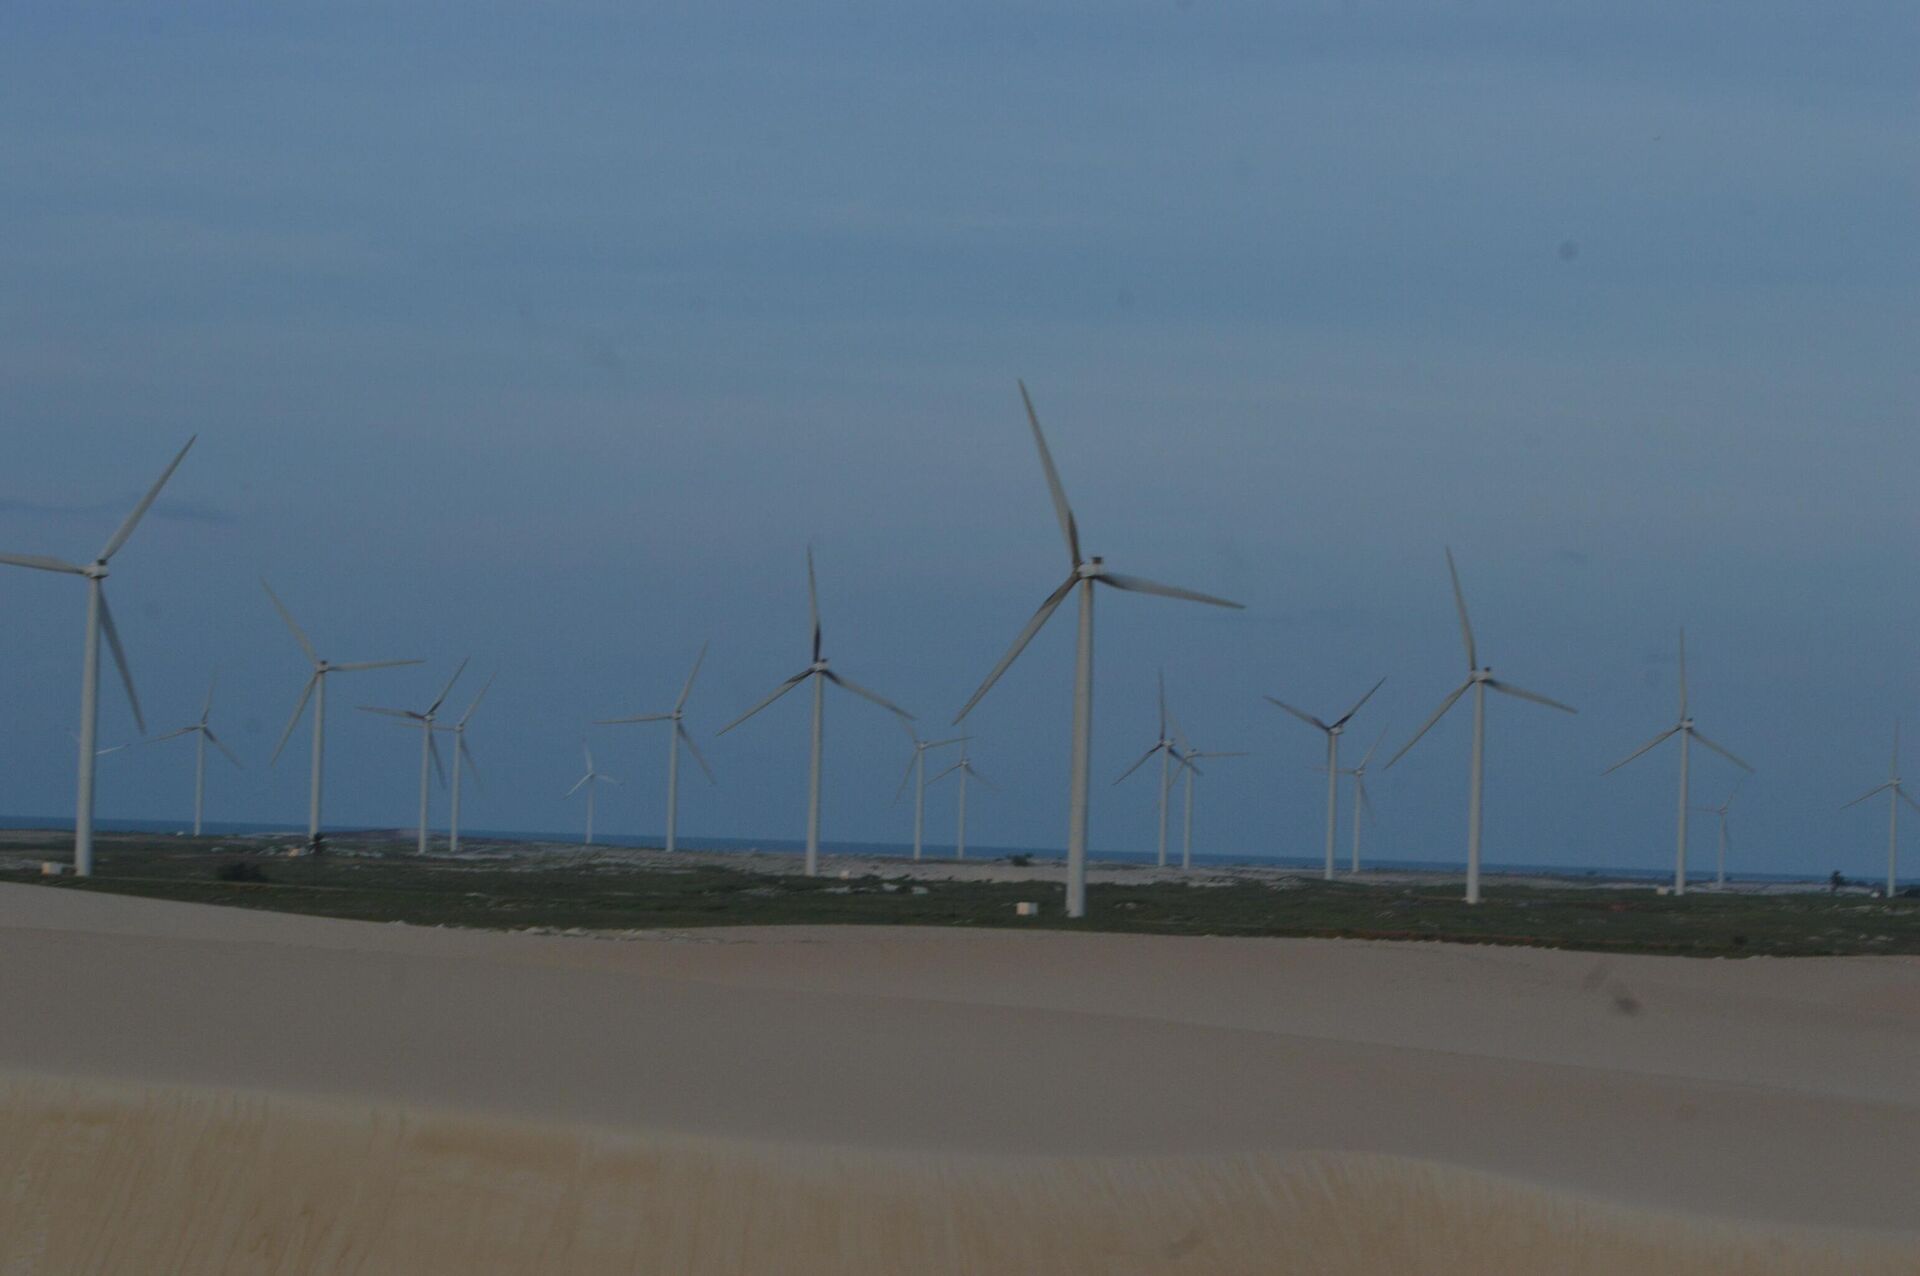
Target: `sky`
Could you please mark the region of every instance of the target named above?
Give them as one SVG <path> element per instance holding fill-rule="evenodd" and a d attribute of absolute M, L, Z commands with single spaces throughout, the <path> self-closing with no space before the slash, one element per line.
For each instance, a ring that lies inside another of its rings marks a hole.
<path fill-rule="evenodd" d="M 267 577 L 330 660 L 424 659 L 423 667 L 342 676 L 330 694 L 328 823 L 404 827 L 414 820 L 416 737 L 352 705 L 422 706 L 469 655 L 453 706 L 496 677 L 471 732 L 482 784 L 465 795 L 469 827 L 576 830 L 581 739 L 622 786 L 601 793 L 599 827 L 642 836 L 664 828 L 664 733 L 590 721 L 669 707 L 700 644 L 712 641 L 688 714 L 720 783 L 683 769 L 682 834 L 769 840 L 804 835 L 807 698 L 796 693 L 719 740 L 710 733 L 807 663 L 804 548 L 815 545 L 828 656 L 939 734 L 1068 566 L 1015 386 L 1030 386 L 1088 548 L 1117 569 L 1244 601 L 1244 613 L 1104 591 L 1097 608 L 1093 847 L 1150 850 L 1155 784 L 1108 782 L 1154 740 L 1157 670 L 1195 747 L 1252 753 L 1210 765 L 1196 787 L 1198 851 L 1317 855 L 1324 816 L 1320 739 L 1261 696 L 1334 715 L 1385 675 L 1347 740 L 1398 748 L 1465 673 L 1442 547 L 1457 555 L 1484 663 L 1580 715 L 1498 698 L 1489 705 L 1487 860 L 1651 868 L 1672 864 L 1676 761 L 1670 744 L 1604 780 L 1600 771 L 1673 721 L 1681 626 L 1699 729 L 1756 766 L 1733 808 L 1736 870 L 1874 874 L 1884 861 L 1885 808 L 1838 808 L 1886 777 L 1895 718 L 1920 718 L 1914 554 L 1919 490 L 1915 87 L 1920 16 L 1910 4 L 1116 3 L 728 5 L 7 5 L 0 18 L 0 551 L 89 558 L 189 434 L 200 439 L 107 582 L 153 732 L 191 722 L 217 669 L 214 724 L 247 766 L 210 772 L 210 819 L 304 821 L 306 732 L 268 765 L 307 668 L 258 584 Z M 0 567 L 0 814 L 69 816 L 85 591 L 76 579 Z M 1000 787 L 969 802 L 970 842 L 1057 848 L 1065 839 L 1073 623 L 1064 610 L 966 721 L 978 770 Z M 861 699 L 828 697 L 825 841 L 905 841 L 907 731 Z M 1459 709 L 1372 784 L 1380 856 L 1447 860 L 1463 856 L 1469 716 Z M 192 747 L 172 741 L 101 760 L 102 817 L 186 818 Z M 1695 801 L 1718 803 L 1738 772 L 1697 750 Z M 104 673 L 102 742 L 134 738 L 132 715 Z M 934 791 L 928 836 L 951 837 L 951 792 Z"/>

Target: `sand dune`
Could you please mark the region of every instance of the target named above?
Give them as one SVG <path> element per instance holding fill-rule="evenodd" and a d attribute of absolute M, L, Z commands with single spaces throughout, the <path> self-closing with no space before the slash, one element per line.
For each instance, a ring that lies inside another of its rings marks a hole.
<path fill-rule="evenodd" d="M 691 932 L 618 941 L 422 930 L 7 886 L 0 899 L 0 1272 L 1203 1271 L 1920 1271 L 1920 961 L 1899 958 L 1708 962 L 1428 945 L 820 928 Z"/>

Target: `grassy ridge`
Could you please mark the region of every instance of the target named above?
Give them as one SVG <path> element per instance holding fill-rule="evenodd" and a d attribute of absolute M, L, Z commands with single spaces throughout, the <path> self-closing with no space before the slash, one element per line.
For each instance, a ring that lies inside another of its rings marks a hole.
<path fill-rule="evenodd" d="M 1682 899 L 1657 896 L 1649 889 L 1561 888 L 1490 884 L 1480 907 L 1465 907 L 1456 884 L 1409 885 L 1329 883 L 1309 878 L 1090 885 L 1088 921 L 1070 922 L 1061 915 L 1057 884 L 798 876 L 703 864 L 667 868 L 575 860 L 544 864 L 532 855 L 508 861 L 438 860 L 396 851 L 293 859 L 234 852 L 234 842 L 122 835 L 101 841 L 94 878 L 42 878 L 28 860 L 67 858 L 67 841 L 14 839 L 7 847 L 21 867 L 0 871 L 0 881 L 374 921 L 500 929 L 537 928 L 611 930 L 753 924 L 883 924 L 1035 927 L 1141 933 L 1267 936 L 1337 936 L 1492 943 L 1706 956 L 1920 954 L 1920 901 L 1823 894 L 1743 895 L 1697 891 Z M 222 880 L 242 863 L 264 874 L 265 881 Z M 1041 900 L 1040 919 L 1016 918 L 1014 904 Z"/>

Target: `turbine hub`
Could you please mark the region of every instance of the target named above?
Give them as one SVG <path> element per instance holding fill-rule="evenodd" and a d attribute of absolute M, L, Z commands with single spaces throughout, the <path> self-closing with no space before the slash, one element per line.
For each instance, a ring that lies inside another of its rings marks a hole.
<path fill-rule="evenodd" d="M 83 574 L 90 579 L 101 580 L 108 576 L 109 572 L 106 560 L 100 559 L 86 565 L 83 569 Z"/>
<path fill-rule="evenodd" d="M 827 671 L 828 665 L 828 660 L 823 657 L 818 659 L 810 665 L 808 673 L 823 673 Z"/>
<path fill-rule="evenodd" d="M 1492 671 L 1490 667 L 1472 670 L 1470 681 L 1475 683 L 1486 682 L 1492 680 Z"/>
<path fill-rule="evenodd" d="M 1078 579 L 1096 579 L 1104 574 L 1103 559 L 1096 556 L 1076 566 L 1074 575 Z"/>

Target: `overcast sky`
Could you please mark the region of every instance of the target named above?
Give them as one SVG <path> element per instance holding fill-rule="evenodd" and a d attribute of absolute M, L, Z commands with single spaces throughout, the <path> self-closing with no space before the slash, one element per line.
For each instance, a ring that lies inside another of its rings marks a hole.
<path fill-rule="evenodd" d="M 591 718 L 666 709 L 702 640 L 713 648 L 689 709 L 721 784 L 684 772 L 684 834 L 789 839 L 804 832 L 807 706 L 798 693 L 717 742 L 706 735 L 807 662 L 804 545 L 816 543 L 828 655 L 940 732 L 1067 566 L 1014 384 L 1031 385 L 1089 550 L 1122 569 L 1246 601 L 1244 614 L 1107 591 L 1099 600 L 1093 844 L 1151 849 L 1153 782 L 1106 783 L 1153 740 L 1156 668 L 1197 747 L 1254 751 L 1211 767 L 1199 787 L 1200 850 L 1316 854 L 1323 812 L 1317 736 L 1259 699 L 1268 692 L 1328 716 L 1388 675 L 1348 739 L 1397 747 L 1465 673 L 1441 547 L 1457 553 L 1484 658 L 1500 676 L 1580 706 L 1578 719 L 1507 699 L 1490 704 L 1487 855 L 1493 862 L 1670 865 L 1675 797 L 1672 745 L 1603 781 L 1598 772 L 1674 719 L 1676 630 L 1687 625 L 1699 727 L 1758 767 L 1735 809 L 1737 868 L 1873 873 L 1884 852 L 1885 809 L 1836 809 L 1884 777 L 1895 716 L 1917 717 L 1916 443 L 1916 11 L 1911 4 L 1102 4 L 975 5 L 153 6 L 10 5 L 0 26 L 0 550 L 89 558 L 185 437 L 201 439 L 108 582 L 154 731 L 187 723 L 217 667 L 215 723 L 249 767 L 211 772 L 212 818 L 304 820 L 306 735 L 266 765 L 307 669 L 258 586 L 264 573 L 330 659 L 425 658 L 424 668 L 341 677 L 331 693 L 328 822 L 403 826 L 413 819 L 414 737 L 349 706 L 425 702 L 461 655 L 498 681 L 472 731 L 484 778 L 466 818 L 480 828 L 574 829 L 580 741 Z M 70 816 L 84 590 L 78 580 L 0 568 L 0 812 Z M 1073 637 L 1065 610 L 969 719 L 978 768 L 1002 787 L 970 805 L 974 842 L 1063 844 Z M 1462 856 L 1469 715 L 1460 710 L 1374 784 L 1382 856 Z M 908 735 L 863 700 L 829 697 L 826 840 L 905 839 L 910 805 L 890 806 Z M 656 727 L 595 728 L 607 831 L 659 832 L 666 746 Z M 182 818 L 190 808 L 191 747 L 181 741 L 103 760 L 101 815 Z M 1696 799 L 1718 802 L 1736 773 L 1697 752 Z M 133 734 L 123 697 L 104 682 L 103 742 Z M 951 837 L 950 793 L 933 803 L 932 836 Z"/>

